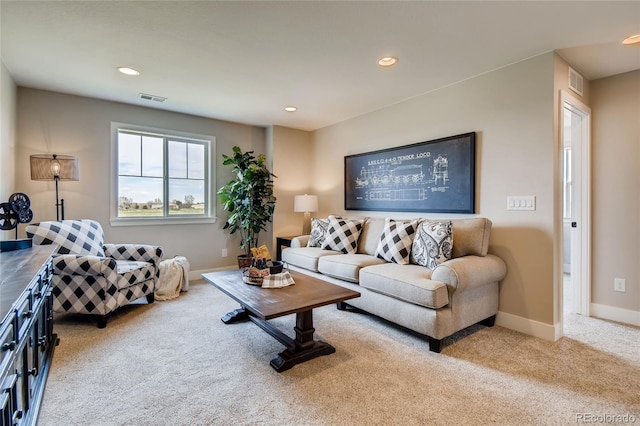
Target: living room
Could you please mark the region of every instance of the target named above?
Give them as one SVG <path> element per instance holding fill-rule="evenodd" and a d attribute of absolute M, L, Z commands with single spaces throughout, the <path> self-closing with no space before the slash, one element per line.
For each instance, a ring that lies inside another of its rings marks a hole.
<path fill-rule="evenodd" d="M 143 242 L 163 246 L 166 259 L 180 254 L 188 257 L 194 274 L 231 267 L 239 251 L 236 240 L 222 229 L 224 212 L 216 206 L 217 223 L 167 226 L 111 226 L 111 123 L 124 123 L 215 136 L 216 168 L 212 193 L 231 176 L 218 161 L 235 145 L 267 155 L 275 175 L 276 212 L 272 228 L 263 241 L 273 248 L 276 236 L 299 234 L 303 216 L 293 211 L 293 196 L 306 193 L 319 195 L 319 211 L 314 215 L 351 214 L 344 210 L 343 162 L 344 156 L 415 143 L 473 131 L 477 132 L 475 215 L 489 218 L 493 223 L 489 251 L 506 261 L 508 273 L 501 285 L 497 325 L 550 343 L 562 337 L 562 251 L 560 106 L 560 91 L 571 92 L 592 110 L 591 241 L 591 309 L 605 319 L 640 326 L 640 273 L 637 260 L 640 252 L 639 205 L 636 198 L 640 160 L 638 155 L 640 80 L 640 69 L 591 80 L 585 78 L 583 97 L 570 90 L 567 75 L 571 64 L 553 49 L 517 58 L 503 65 L 434 89 L 405 96 L 401 101 L 316 127 L 285 125 L 284 120 L 260 125 L 213 115 L 199 116 L 131 103 L 85 96 L 17 83 L 18 77 L 5 55 L 7 7 L 10 2 L 2 2 L 2 169 L 1 199 L 5 200 L 16 191 L 30 195 L 35 222 L 55 218 L 54 186 L 29 179 L 29 155 L 54 152 L 78 156 L 81 169 L 80 181 L 60 184 L 68 217 L 97 219 L 105 229 L 107 242 Z M 515 212 L 506 210 L 507 196 L 536 195 L 536 211 Z M 634 2 L 614 5 L 619 22 L 638 22 L 638 4 Z M 613 292 L 613 279 L 620 276 L 626 277 L 626 293 Z M 412 218 L 416 213 L 393 213 L 394 218 Z M 132 95 L 145 90 L 128 81 Z M 574 44 L 596 44 L 601 41 L 592 39 Z M 384 212 L 365 212 L 369 215 L 385 216 Z M 11 232 L 5 232 L 2 239 L 14 238 Z"/>

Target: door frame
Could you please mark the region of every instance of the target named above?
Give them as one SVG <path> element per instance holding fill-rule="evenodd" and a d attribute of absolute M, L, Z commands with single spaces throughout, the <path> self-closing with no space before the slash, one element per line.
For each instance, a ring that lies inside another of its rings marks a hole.
<path fill-rule="evenodd" d="M 564 112 L 566 104 L 583 117 L 582 124 L 582 136 L 579 146 L 572 145 L 572 168 L 574 173 L 572 194 L 575 201 L 572 205 L 572 221 L 578 222 L 578 232 L 571 232 L 571 241 L 572 283 L 575 311 L 580 314 L 586 316 L 590 316 L 591 290 L 591 140 L 591 109 L 582 102 L 568 92 L 560 90 L 560 141 L 564 141 Z M 558 297 L 564 309 L 563 290 L 563 286 L 559 286 L 560 291 Z M 564 321 L 564 310 L 560 308 L 561 325 Z M 561 171 L 560 176 L 563 176 L 564 165 L 562 161 L 560 165 Z"/>

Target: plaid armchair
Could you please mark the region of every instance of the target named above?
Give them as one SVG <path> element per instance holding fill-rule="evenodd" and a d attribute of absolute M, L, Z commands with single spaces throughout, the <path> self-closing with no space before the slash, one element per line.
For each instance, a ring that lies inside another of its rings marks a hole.
<path fill-rule="evenodd" d="M 146 295 L 147 303 L 153 303 L 156 284 L 159 276 L 159 265 L 162 254 L 162 248 L 157 246 L 132 244 L 104 244 L 104 233 L 100 224 L 92 220 L 65 220 L 61 221 L 49 221 L 32 224 L 26 227 L 26 233 L 37 245 L 57 244 L 58 248 L 53 258 L 54 271 L 52 280 L 53 306 L 55 312 L 64 312 L 97 315 L 97 324 L 99 328 L 105 328 L 110 313 L 118 308 Z"/>

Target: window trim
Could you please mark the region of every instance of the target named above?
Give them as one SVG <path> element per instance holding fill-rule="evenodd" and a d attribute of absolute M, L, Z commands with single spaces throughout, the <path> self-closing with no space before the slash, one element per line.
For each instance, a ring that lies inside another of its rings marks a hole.
<path fill-rule="evenodd" d="M 215 215 L 217 198 L 215 188 L 216 188 L 215 175 L 211 170 L 215 168 L 216 148 L 216 140 L 214 136 L 184 132 L 125 123 L 111 122 L 110 191 L 110 225 L 115 226 L 175 225 L 186 224 L 214 223 L 218 220 Z M 174 215 L 157 217 L 130 217 L 124 218 L 118 217 L 118 130 L 154 135 L 164 137 L 169 136 L 178 139 L 184 139 L 209 142 L 207 163 L 205 167 L 205 180 L 207 188 L 204 195 L 208 200 L 208 211 L 196 217 L 192 215 Z"/>

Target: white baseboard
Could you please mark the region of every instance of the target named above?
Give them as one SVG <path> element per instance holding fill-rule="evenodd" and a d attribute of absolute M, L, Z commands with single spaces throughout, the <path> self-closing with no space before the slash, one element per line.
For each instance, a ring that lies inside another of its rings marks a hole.
<path fill-rule="evenodd" d="M 198 280 L 203 279 L 201 275 L 205 273 L 221 271 L 237 269 L 237 266 L 227 266 L 225 267 L 217 268 L 202 270 L 194 270 L 189 272 L 189 280 Z"/>
<path fill-rule="evenodd" d="M 496 324 L 503 327 L 536 337 L 551 341 L 556 341 L 559 337 L 558 326 L 551 325 L 504 312 L 498 311 L 496 318 Z"/>
<path fill-rule="evenodd" d="M 640 311 L 635 311 L 606 305 L 591 303 L 590 306 L 590 315 L 602 319 L 619 322 L 636 326 L 640 326 Z"/>
<path fill-rule="evenodd" d="M 563 334 L 562 324 L 551 325 L 500 311 L 496 317 L 496 324 L 503 327 L 547 340 L 552 341 L 558 340 Z M 590 316 L 632 325 L 636 326 L 640 326 L 640 312 L 604 305 L 591 303 L 590 308 Z"/>

